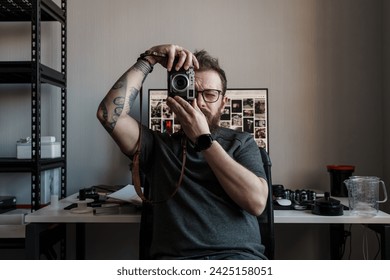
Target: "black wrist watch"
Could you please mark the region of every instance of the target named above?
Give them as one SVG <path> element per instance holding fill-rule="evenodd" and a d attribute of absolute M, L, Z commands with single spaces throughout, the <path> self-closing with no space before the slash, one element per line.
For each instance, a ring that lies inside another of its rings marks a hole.
<path fill-rule="evenodd" d="M 202 134 L 204 135 L 200 135 L 196 140 L 195 145 L 194 147 L 195 151 L 200 152 L 209 148 L 214 140 L 211 135 L 212 134 Z"/>

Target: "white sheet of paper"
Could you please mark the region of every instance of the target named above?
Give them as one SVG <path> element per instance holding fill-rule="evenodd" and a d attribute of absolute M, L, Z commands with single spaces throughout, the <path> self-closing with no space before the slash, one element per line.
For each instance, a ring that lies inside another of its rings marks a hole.
<path fill-rule="evenodd" d="M 117 191 L 106 196 L 108 196 L 108 197 L 120 200 L 129 202 L 137 205 L 141 205 L 142 204 L 142 200 L 141 199 L 137 194 L 135 190 L 133 185 L 129 184 Z"/>

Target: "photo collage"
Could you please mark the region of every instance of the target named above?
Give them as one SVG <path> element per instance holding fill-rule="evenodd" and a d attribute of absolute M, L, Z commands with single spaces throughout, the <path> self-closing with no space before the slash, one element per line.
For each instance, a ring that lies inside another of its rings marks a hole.
<path fill-rule="evenodd" d="M 252 134 L 258 146 L 264 148 L 268 151 L 268 89 L 228 89 L 226 93 L 228 100 L 220 119 L 220 126 L 229 128 L 240 131 L 244 131 Z M 165 102 L 167 95 L 167 90 L 159 90 L 149 89 L 149 126 L 152 130 L 169 133 L 171 134 L 180 130 L 180 124 Z"/>

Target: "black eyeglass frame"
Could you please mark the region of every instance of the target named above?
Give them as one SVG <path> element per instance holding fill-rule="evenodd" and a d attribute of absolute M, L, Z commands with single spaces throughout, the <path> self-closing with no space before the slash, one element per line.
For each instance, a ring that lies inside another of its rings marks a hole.
<path fill-rule="evenodd" d="M 214 89 L 205 89 L 201 91 L 196 91 L 197 97 L 200 93 L 201 94 L 204 101 L 204 102 L 209 103 L 214 103 L 218 101 L 220 96 L 222 92 L 222 90 Z M 215 91 L 219 94 L 218 95 L 215 101 L 208 101 L 205 99 L 204 94 L 205 91 Z"/>

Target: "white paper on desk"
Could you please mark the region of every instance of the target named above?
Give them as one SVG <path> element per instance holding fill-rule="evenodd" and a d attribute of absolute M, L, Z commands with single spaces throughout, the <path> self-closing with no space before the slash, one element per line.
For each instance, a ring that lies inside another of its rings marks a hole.
<path fill-rule="evenodd" d="M 134 188 L 134 186 L 129 184 L 130 185 L 127 185 L 121 189 L 115 192 L 108 195 L 107 196 L 111 198 L 120 200 L 124 201 L 129 202 L 136 205 L 140 205 L 142 204 L 142 200 L 141 199 L 137 194 Z"/>

